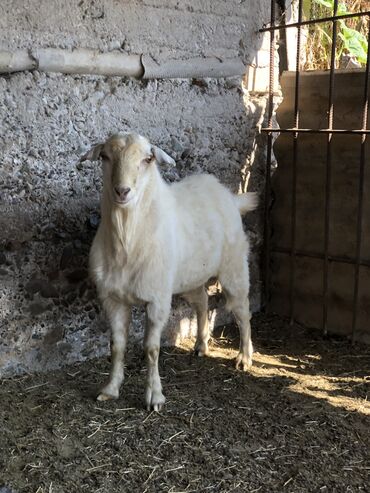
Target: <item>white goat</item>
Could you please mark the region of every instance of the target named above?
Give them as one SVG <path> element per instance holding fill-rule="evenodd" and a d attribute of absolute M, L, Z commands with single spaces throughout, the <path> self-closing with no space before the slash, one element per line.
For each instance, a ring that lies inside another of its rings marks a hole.
<path fill-rule="evenodd" d="M 165 184 L 155 163 L 175 164 L 172 158 L 141 136 L 134 134 L 123 135 L 117 134 L 92 149 L 80 160 L 95 160 L 102 156 L 104 166 L 103 177 L 103 193 L 101 205 L 102 219 L 90 252 L 90 272 L 97 286 L 99 296 L 107 313 L 112 328 L 112 366 L 109 380 L 98 396 L 100 401 L 117 398 L 124 378 L 124 356 L 132 305 L 146 304 L 147 318 L 144 345 L 147 362 L 146 404 L 148 409 L 159 410 L 165 401 L 162 390 L 158 368 L 158 361 L 161 334 L 169 316 L 172 294 L 180 294 L 196 308 L 198 328 L 195 350 L 200 356 L 208 353 L 208 298 L 204 285 L 212 277 L 218 277 L 226 294 L 228 307 L 234 312 L 240 328 L 240 351 L 236 360 L 236 367 L 244 369 L 251 365 L 252 353 L 249 301 L 248 243 L 243 230 L 240 214 L 254 209 L 257 203 L 256 193 L 233 195 L 211 175 L 194 175 L 172 185 Z"/>

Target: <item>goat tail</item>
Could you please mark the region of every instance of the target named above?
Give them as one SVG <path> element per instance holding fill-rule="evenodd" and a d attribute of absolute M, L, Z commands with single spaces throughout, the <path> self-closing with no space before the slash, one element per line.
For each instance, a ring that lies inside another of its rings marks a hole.
<path fill-rule="evenodd" d="M 254 210 L 257 208 L 258 204 L 258 194 L 255 192 L 248 192 L 246 193 L 241 194 L 237 195 L 234 195 L 234 201 L 241 215 Z"/>

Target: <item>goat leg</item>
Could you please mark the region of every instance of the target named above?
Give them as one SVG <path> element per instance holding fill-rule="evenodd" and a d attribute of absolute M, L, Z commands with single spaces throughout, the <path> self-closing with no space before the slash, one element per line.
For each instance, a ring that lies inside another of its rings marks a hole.
<path fill-rule="evenodd" d="M 111 350 L 111 369 L 108 383 L 102 388 L 97 398 L 100 401 L 104 401 L 118 398 L 120 387 L 124 379 L 124 355 L 126 347 L 131 311 L 129 307 L 110 299 L 107 299 L 104 304 L 106 310 L 110 321 L 112 333 Z"/>

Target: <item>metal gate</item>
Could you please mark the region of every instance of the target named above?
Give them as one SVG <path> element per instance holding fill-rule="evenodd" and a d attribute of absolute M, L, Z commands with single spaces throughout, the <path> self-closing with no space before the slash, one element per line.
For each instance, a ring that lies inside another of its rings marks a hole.
<path fill-rule="evenodd" d="M 337 128 L 332 124 L 335 110 L 333 97 L 336 77 L 335 64 L 336 47 L 338 34 L 338 22 L 352 17 L 365 16 L 370 23 L 370 11 L 351 13 L 344 15 L 338 15 L 338 0 L 334 0 L 332 16 L 317 19 L 303 20 L 303 0 L 298 1 L 298 22 L 286 24 L 284 13 L 277 21 L 276 14 L 276 0 L 271 0 L 271 20 L 269 25 L 263 27 L 259 32 L 270 32 L 270 77 L 267 127 L 261 130 L 267 134 L 267 154 L 265 196 L 264 232 L 264 301 L 266 310 L 270 311 L 271 291 L 271 256 L 278 252 L 288 258 L 288 290 L 287 297 L 288 311 L 291 321 L 295 320 L 296 286 L 296 269 L 297 259 L 306 258 L 318 259 L 321 263 L 322 289 L 320 298 L 321 314 L 321 327 L 325 335 L 328 331 L 328 311 L 330 300 L 328 295 L 329 267 L 330 263 L 344 263 L 353 265 L 353 290 L 351 304 L 351 327 L 348 332 L 355 338 L 358 325 L 359 293 L 359 279 L 360 267 L 370 268 L 370 261 L 360 256 L 363 233 L 363 220 L 365 212 L 370 217 L 370 212 L 364 210 L 364 179 L 366 156 L 365 147 L 367 136 L 370 132 L 367 126 L 368 121 L 370 52 L 370 28 L 368 36 L 367 60 L 364 79 L 361 128 Z M 361 141 L 358 151 L 359 174 L 356 218 L 355 255 L 343 257 L 329 254 L 329 235 L 331 219 L 332 181 L 332 169 L 333 155 L 332 148 L 333 136 L 343 133 L 343 139 L 348 135 L 360 135 Z M 326 138 L 326 148 L 324 214 L 323 222 L 324 227 L 322 251 L 310 251 L 297 247 L 296 241 L 297 225 L 297 168 L 300 138 L 304 134 L 324 134 Z M 300 59 L 302 48 L 302 28 L 309 25 L 331 22 L 332 37 L 327 108 L 327 121 L 323 128 L 300 128 L 300 94 L 302 73 Z M 280 249 L 272 244 L 271 210 L 273 206 L 271 198 L 271 181 L 273 141 L 273 134 L 289 133 L 292 138 L 292 176 L 290 188 L 291 196 L 291 217 L 290 248 Z M 297 29 L 297 39 L 294 96 L 294 120 L 289 128 L 278 128 L 273 125 L 275 64 L 276 32 L 284 33 L 286 29 Z"/>

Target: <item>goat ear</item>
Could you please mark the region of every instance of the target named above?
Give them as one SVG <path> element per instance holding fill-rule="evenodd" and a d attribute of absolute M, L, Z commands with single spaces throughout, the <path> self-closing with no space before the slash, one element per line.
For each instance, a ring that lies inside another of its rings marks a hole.
<path fill-rule="evenodd" d="M 98 160 L 99 158 L 104 145 L 105 144 L 98 144 L 95 146 L 82 156 L 79 160 L 79 162 L 82 162 L 87 160 L 94 161 Z"/>
<path fill-rule="evenodd" d="M 152 153 L 153 153 L 158 164 L 168 164 L 172 166 L 176 166 L 176 163 L 174 159 L 161 149 L 155 146 L 152 146 Z"/>

